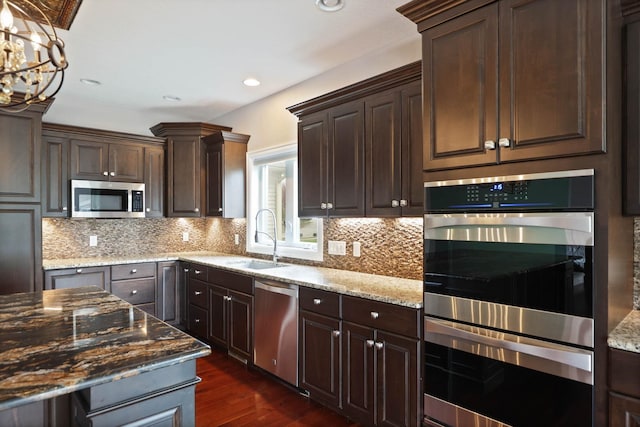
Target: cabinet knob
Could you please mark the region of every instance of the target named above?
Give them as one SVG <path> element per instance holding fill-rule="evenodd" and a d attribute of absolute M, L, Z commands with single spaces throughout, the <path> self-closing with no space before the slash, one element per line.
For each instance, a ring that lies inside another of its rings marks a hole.
<path fill-rule="evenodd" d="M 338 330 L 333 330 L 332 333 L 333 337 L 339 337 L 340 335 L 340 331 Z"/>
<path fill-rule="evenodd" d="M 150 208 L 146 208 L 146 212 L 151 212 L 151 209 Z"/>
<path fill-rule="evenodd" d="M 394 208 L 399 206 L 400 205 L 398 200 L 392 200 L 391 202 L 391 206 Z"/>
<path fill-rule="evenodd" d="M 230 301 L 232 300 L 231 296 L 224 296 L 224 300 L 226 301 Z"/>
<path fill-rule="evenodd" d="M 377 350 L 381 350 L 383 348 L 384 344 L 381 342 L 377 342 L 375 343 L 375 347 Z"/>
<path fill-rule="evenodd" d="M 372 348 L 373 347 L 375 343 L 374 340 L 366 340 L 366 345 L 368 348 Z"/>
<path fill-rule="evenodd" d="M 218 207 L 218 212 L 222 212 L 223 210 L 223 209 L 221 206 L 219 209 Z"/>
<path fill-rule="evenodd" d="M 377 319 L 379 317 L 379 313 L 374 311 L 373 310 L 370 314 L 372 319 Z"/>
<path fill-rule="evenodd" d="M 194 212 L 198 213 L 196 212 L 199 212 L 199 208 L 195 208 L 194 211 Z"/>
<path fill-rule="evenodd" d="M 320 208 L 324 210 L 327 209 L 327 204 L 325 203 L 321 203 Z"/>
<path fill-rule="evenodd" d="M 67 211 L 68 210 L 67 206 L 63 206 L 65 207 L 62 207 L 62 211 Z"/>
<path fill-rule="evenodd" d="M 321 299 L 317 298 L 313 299 L 313 304 L 316 305 L 320 305 L 321 303 Z"/>
<path fill-rule="evenodd" d="M 112 171 L 111 173 L 110 171 L 110 176 L 114 177 L 115 175 L 116 177 L 116 173 Z"/>
<path fill-rule="evenodd" d="M 333 209 L 333 204 L 331 203 L 327 203 L 327 209 Z"/>
<path fill-rule="evenodd" d="M 198 269 L 194 270 L 194 273 L 197 275 L 201 274 L 203 272 L 200 270 L 196 270 Z"/>
<path fill-rule="evenodd" d="M 185 268 L 182 270 L 186 273 L 188 273 L 190 271 L 189 268 Z"/>
<path fill-rule="evenodd" d="M 495 150 L 496 148 L 496 146 L 495 141 L 491 140 L 488 140 L 484 142 L 484 148 L 488 150 Z"/>
<path fill-rule="evenodd" d="M 200 291 L 194 291 L 194 295 L 197 296 L 202 294 L 202 292 Z"/>
<path fill-rule="evenodd" d="M 401 199 L 400 201 L 400 205 L 401 207 L 405 207 L 408 206 L 408 201 L 404 199 Z"/>
<path fill-rule="evenodd" d="M 79 269 L 76 269 L 76 273 L 82 273 L 83 270 L 81 268 L 77 268 Z"/>
<path fill-rule="evenodd" d="M 193 321 L 196 323 L 200 323 L 200 319 L 197 318 Z"/>
<path fill-rule="evenodd" d="M 506 138 L 501 138 L 498 140 L 498 144 L 500 148 L 501 147 L 505 148 L 510 146 L 510 139 Z"/>
<path fill-rule="evenodd" d="M 137 273 L 137 269 L 132 269 L 131 272 L 131 274 L 136 274 Z"/>
<path fill-rule="evenodd" d="M 135 295 L 139 292 L 135 289 L 131 291 L 131 295 Z"/>
<path fill-rule="evenodd" d="M 104 171 L 103 174 L 103 176 L 108 176 L 108 172 L 106 171 Z"/>

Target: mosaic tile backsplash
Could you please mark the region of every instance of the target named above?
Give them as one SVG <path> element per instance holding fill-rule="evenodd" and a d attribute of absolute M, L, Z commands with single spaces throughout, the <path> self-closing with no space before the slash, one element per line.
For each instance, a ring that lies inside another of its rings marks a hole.
<path fill-rule="evenodd" d="M 43 258 L 48 259 L 108 256 L 132 256 L 144 254 L 175 252 L 210 251 L 267 258 L 262 255 L 245 253 L 246 221 L 242 219 L 223 219 L 217 218 L 197 219 L 175 218 L 145 219 L 87 219 L 77 220 L 44 218 L 43 223 Z M 379 219 L 375 218 L 343 218 L 339 219 L 324 219 L 324 262 L 314 262 L 282 258 L 283 261 L 419 280 L 422 278 L 422 218 Z M 347 242 L 347 256 L 328 255 L 327 249 L 327 240 L 339 240 Z M 354 241 L 361 242 L 361 257 L 355 257 L 351 255 Z M 89 246 L 89 238 L 92 234 L 98 237 L 98 245 L 94 247 Z M 183 242 L 183 232 L 189 233 L 189 242 Z M 239 234 L 240 242 L 236 246 L 234 235 Z"/>

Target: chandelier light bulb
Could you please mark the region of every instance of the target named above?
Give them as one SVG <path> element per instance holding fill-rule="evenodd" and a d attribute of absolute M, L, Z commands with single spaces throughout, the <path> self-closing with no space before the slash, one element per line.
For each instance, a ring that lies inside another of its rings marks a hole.
<path fill-rule="evenodd" d="M 31 34 L 31 43 L 33 48 L 35 52 L 39 51 L 42 45 L 42 40 L 39 34 L 34 30 Z"/>
<path fill-rule="evenodd" d="M 6 0 L 3 0 L 3 6 L 1 11 L 0 12 L 0 26 L 3 30 L 8 29 L 12 29 L 13 25 L 13 16 L 7 4 Z"/>

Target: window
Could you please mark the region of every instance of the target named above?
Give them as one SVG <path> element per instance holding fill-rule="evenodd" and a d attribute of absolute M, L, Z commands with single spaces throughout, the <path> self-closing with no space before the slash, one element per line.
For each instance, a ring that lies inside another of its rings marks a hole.
<path fill-rule="evenodd" d="M 247 153 L 249 188 L 247 228 L 247 252 L 266 254 L 273 254 L 273 243 L 274 225 L 277 238 L 277 256 L 323 261 L 323 250 L 322 221 L 315 218 L 298 218 L 297 161 L 297 148 L 294 144 Z"/>

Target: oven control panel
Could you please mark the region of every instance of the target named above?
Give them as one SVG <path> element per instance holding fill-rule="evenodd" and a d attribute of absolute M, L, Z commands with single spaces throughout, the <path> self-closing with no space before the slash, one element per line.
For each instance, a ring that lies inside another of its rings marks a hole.
<path fill-rule="evenodd" d="M 594 177 L 592 173 L 587 175 L 569 176 L 556 176 L 544 177 L 548 174 L 522 175 L 511 177 L 495 177 L 431 183 L 425 183 L 425 212 L 432 212 L 501 211 L 572 210 L 592 210 L 594 205 Z"/>

